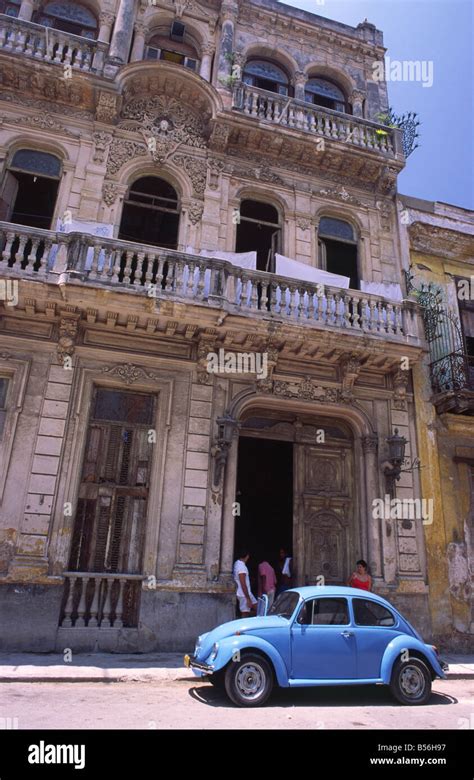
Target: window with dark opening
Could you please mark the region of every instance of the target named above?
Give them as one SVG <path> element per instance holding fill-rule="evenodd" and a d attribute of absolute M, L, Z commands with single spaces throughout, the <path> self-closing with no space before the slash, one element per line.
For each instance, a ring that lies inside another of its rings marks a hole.
<path fill-rule="evenodd" d="M 322 217 L 319 226 L 318 238 L 320 267 L 327 272 L 345 276 L 350 278 L 349 288 L 358 290 L 359 284 L 357 243 L 353 228 L 349 223 L 342 220 L 330 217 Z"/>
<path fill-rule="evenodd" d="M 61 162 L 57 157 L 51 154 L 34 150 L 22 149 L 15 153 L 2 183 L 0 193 L 0 220 L 21 224 L 44 229 L 51 229 L 55 209 L 61 171 Z"/>
<path fill-rule="evenodd" d="M 459 297 L 459 310 L 461 325 L 464 350 L 466 357 L 467 364 L 468 384 L 469 389 L 474 390 L 474 301 L 469 300 L 465 300 Z M 470 281 L 468 278 L 467 282 L 470 287 Z M 457 281 L 459 290 L 459 279 Z"/>
<path fill-rule="evenodd" d="M 149 41 L 145 51 L 145 59 L 154 60 L 162 60 L 176 63 L 197 72 L 199 59 L 196 49 L 191 43 L 185 40 L 181 41 L 172 40 L 169 34 L 156 34 Z"/>
<path fill-rule="evenodd" d="M 247 62 L 244 68 L 242 81 L 246 84 L 275 93 L 288 96 L 292 95 L 288 77 L 283 69 L 270 61 L 254 59 Z"/>
<path fill-rule="evenodd" d="M 306 82 L 305 89 L 305 100 L 315 105 L 346 113 L 350 113 L 344 94 L 340 88 L 330 81 L 320 78 L 311 78 Z"/>
<path fill-rule="evenodd" d="M 176 250 L 178 243 L 179 217 L 179 205 L 177 193 L 169 183 L 160 178 L 152 176 L 148 176 L 139 179 L 132 184 L 124 204 L 119 234 L 120 239 L 158 246 Z"/>
<path fill-rule="evenodd" d="M 97 20 L 93 13 L 86 7 L 69 0 L 57 0 L 57 1 L 46 3 L 42 8 L 33 15 L 32 21 L 38 24 L 72 34 L 92 39 L 96 39 L 98 34 L 98 25 Z"/>
<path fill-rule="evenodd" d="M 257 251 L 257 270 L 274 272 L 275 264 L 275 253 L 280 251 L 281 235 L 281 229 L 279 223 L 279 215 L 277 209 L 272 205 L 258 201 L 243 200 L 240 207 L 240 222 L 237 226 L 236 252 L 242 252 Z"/>
<path fill-rule="evenodd" d="M 21 5 L 21 0 L 0 0 L 0 13 L 13 17 L 17 18 L 18 17 Z"/>

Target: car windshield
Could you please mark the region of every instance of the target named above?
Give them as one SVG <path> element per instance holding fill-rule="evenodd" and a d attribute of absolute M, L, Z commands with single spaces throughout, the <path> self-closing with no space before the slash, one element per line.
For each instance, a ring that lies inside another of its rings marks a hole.
<path fill-rule="evenodd" d="M 280 616 L 289 619 L 292 615 L 300 599 L 300 595 L 296 592 L 292 591 L 286 591 L 278 596 L 268 613 L 270 615 Z"/>

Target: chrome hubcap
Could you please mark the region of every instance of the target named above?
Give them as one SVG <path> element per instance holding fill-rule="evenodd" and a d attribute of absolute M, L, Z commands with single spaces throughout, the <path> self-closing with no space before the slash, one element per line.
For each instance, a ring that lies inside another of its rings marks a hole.
<path fill-rule="evenodd" d="M 424 692 L 426 683 L 425 678 L 422 672 L 418 667 L 410 665 L 405 665 L 400 674 L 400 685 L 404 694 L 412 698 L 419 698 Z"/>
<path fill-rule="evenodd" d="M 241 695 L 248 700 L 252 700 L 258 698 L 261 694 L 265 687 L 266 679 L 265 671 L 258 663 L 249 663 L 242 666 L 237 673 L 236 684 L 238 690 Z"/>

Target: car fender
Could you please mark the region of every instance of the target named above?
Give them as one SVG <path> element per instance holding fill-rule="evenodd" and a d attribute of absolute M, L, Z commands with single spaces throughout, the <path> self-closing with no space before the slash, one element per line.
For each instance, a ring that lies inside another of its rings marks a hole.
<path fill-rule="evenodd" d="M 382 659 L 381 668 L 381 675 L 382 681 L 386 684 L 390 684 L 393 666 L 404 650 L 415 650 L 423 655 L 438 677 L 445 678 L 445 674 L 441 668 L 439 661 L 434 651 L 429 646 L 415 638 L 405 634 L 403 634 L 392 640 L 387 646 Z"/>
<path fill-rule="evenodd" d="M 270 643 L 259 637 L 250 635 L 251 634 L 238 636 L 229 637 L 220 641 L 217 655 L 211 664 L 214 668 L 214 671 L 218 671 L 224 668 L 231 660 L 238 661 L 240 652 L 254 649 L 263 653 L 272 661 L 279 687 L 289 687 L 288 678 L 288 671 L 282 658 L 278 651 Z"/>

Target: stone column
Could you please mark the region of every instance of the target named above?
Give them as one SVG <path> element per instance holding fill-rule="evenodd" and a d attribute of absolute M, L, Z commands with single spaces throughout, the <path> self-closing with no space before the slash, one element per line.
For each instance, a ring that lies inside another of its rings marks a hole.
<path fill-rule="evenodd" d="M 27 21 L 31 21 L 33 13 L 38 7 L 38 0 L 22 0 L 19 12 L 18 18 Z"/>
<path fill-rule="evenodd" d="M 377 455 L 378 441 L 378 436 L 364 436 L 362 439 L 362 445 L 364 456 L 364 465 L 366 488 L 367 514 L 367 520 L 368 532 L 367 536 L 368 546 L 368 563 L 372 577 L 379 579 L 383 577 L 381 555 L 380 520 L 373 517 L 372 504 L 374 498 L 381 498 L 379 487 Z"/>
<path fill-rule="evenodd" d="M 202 50 L 202 56 L 200 70 L 200 76 L 205 80 L 209 82 L 211 81 L 212 71 L 212 59 L 215 49 L 214 44 L 206 44 Z"/>
<path fill-rule="evenodd" d="M 110 43 L 111 30 L 114 20 L 115 16 L 111 13 L 104 12 L 99 15 L 99 26 L 98 41 L 106 43 Z"/>
<path fill-rule="evenodd" d="M 135 0 L 120 0 L 119 8 L 116 16 L 116 20 L 112 37 L 109 56 L 112 61 L 118 64 L 126 64 L 128 60 L 133 29 L 135 6 Z"/>
<path fill-rule="evenodd" d="M 352 108 L 354 116 L 363 118 L 363 102 L 365 98 L 365 93 L 355 89 L 352 93 L 351 98 Z"/>
<path fill-rule="evenodd" d="M 303 71 L 296 71 L 293 82 L 295 93 L 295 98 L 304 102 L 305 98 L 305 86 L 307 78 Z"/>
<path fill-rule="evenodd" d="M 146 25 L 142 22 L 137 22 L 134 27 L 135 34 L 134 39 L 130 60 L 132 62 L 140 61 L 144 59 L 145 41 Z"/>
<path fill-rule="evenodd" d="M 232 73 L 232 58 L 234 46 L 235 23 L 238 16 L 238 4 L 233 0 L 223 0 L 222 7 L 222 22 L 217 65 L 219 86 L 224 87 L 230 87 L 228 81 Z"/>

